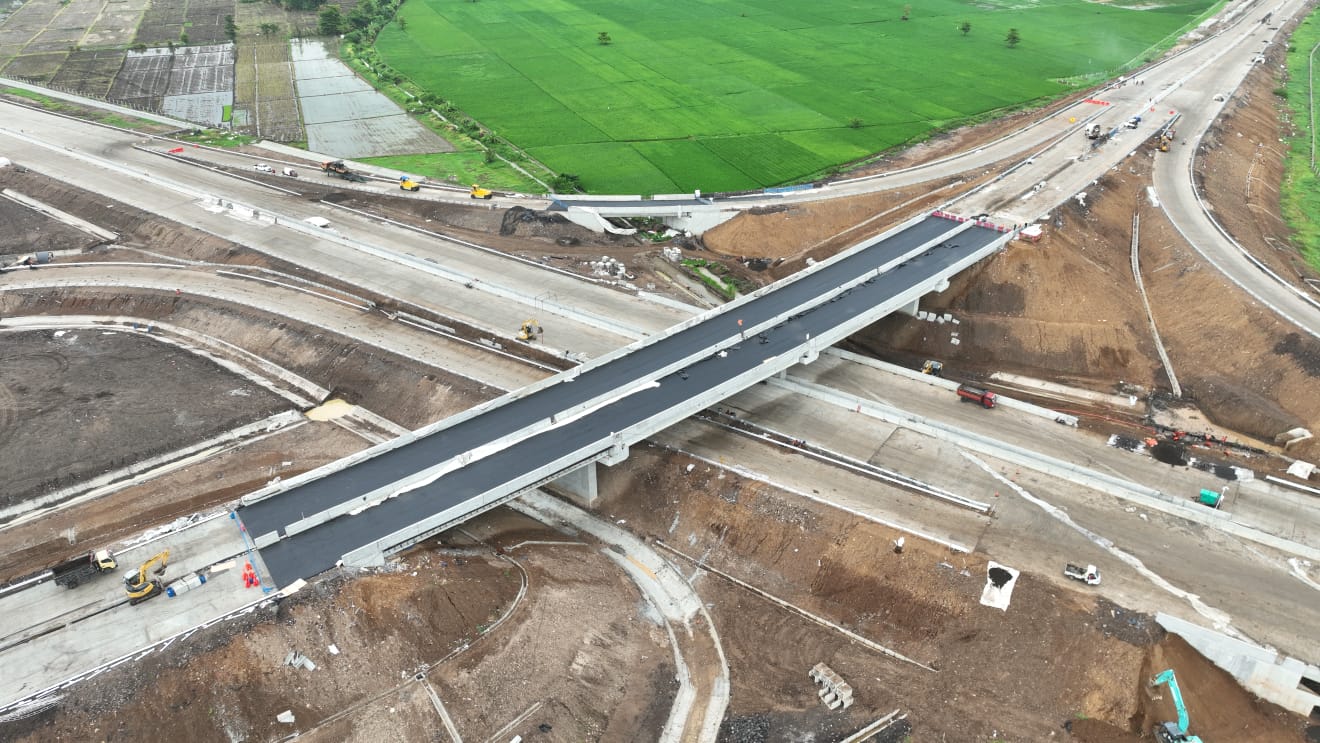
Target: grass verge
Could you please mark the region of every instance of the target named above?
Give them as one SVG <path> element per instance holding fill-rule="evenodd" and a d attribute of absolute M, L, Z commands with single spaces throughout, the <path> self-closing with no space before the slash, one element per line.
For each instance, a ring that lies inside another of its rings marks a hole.
<path fill-rule="evenodd" d="M 1286 97 L 1295 133 L 1288 140 L 1289 146 L 1281 189 L 1281 208 L 1283 217 L 1293 232 L 1293 241 L 1307 262 L 1314 269 L 1320 272 L 1320 179 L 1317 175 L 1317 167 L 1320 163 L 1320 135 L 1316 128 L 1316 86 L 1320 83 L 1320 25 L 1320 9 L 1305 19 L 1293 33 L 1287 55 L 1288 81 L 1275 94 Z"/>

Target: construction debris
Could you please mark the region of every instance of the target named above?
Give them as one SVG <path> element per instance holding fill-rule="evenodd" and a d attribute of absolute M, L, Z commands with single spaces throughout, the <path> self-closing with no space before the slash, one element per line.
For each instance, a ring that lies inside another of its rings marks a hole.
<path fill-rule="evenodd" d="M 295 667 L 301 667 L 311 671 L 315 671 L 317 667 L 314 662 L 302 654 L 296 651 L 290 651 L 284 661 L 284 665 Z"/>
<path fill-rule="evenodd" d="M 840 709 L 846 709 L 852 705 L 853 701 L 851 686 L 842 679 L 838 674 L 823 663 L 818 663 L 810 670 L 809 675 L 815 683 L 821 687 L 818 691 L 818 695 L 823 703 L 831 710 Z"/>
<path fill-rule="evenodd" d="M 1012 592 L 1020 572 L 1016 569 L 1001 565 L 991 560 L 987 566 L 987 580 L 980 599 L 981 604 L 1006 611 L 1011 600 Z"/>

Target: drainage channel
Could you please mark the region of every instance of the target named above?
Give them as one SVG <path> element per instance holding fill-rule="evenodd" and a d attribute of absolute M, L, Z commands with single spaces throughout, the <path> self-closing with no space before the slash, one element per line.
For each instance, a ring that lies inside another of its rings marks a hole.
<path fill-rule="evenodd" d="M 988 515 L 993 509 L 992 505 L 959 495 L 892 470 L 809 444 L 805 441 L 757 424 L 737 416 L 735 412 L 722 408 L 712 408 L 696 416 L 700 420 L 739 434 L 791 450 L 825 463 L 851 471 L 884 483 L 965 509 Z"/>

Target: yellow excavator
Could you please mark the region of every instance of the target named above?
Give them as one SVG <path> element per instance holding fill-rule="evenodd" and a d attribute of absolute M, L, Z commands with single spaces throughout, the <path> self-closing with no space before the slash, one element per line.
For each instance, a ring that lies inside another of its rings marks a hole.
<path fill-rule="evenodd" d="M 518 340 L 525 341 L 537 341 L 543 332 L 543 330 L 536 320 L 532 319 L 528 319 L 523 323 L 517 336 Z"/>
<path fill-rule="evenodd" d="M 131 605 L 135 605 L 163 593 L 164 588 L 159 576 L 164 575 L 170 553 L 168 549 L 151 557 L 135 571 L 127 574 L 124 580 L 127 594 Z"/>

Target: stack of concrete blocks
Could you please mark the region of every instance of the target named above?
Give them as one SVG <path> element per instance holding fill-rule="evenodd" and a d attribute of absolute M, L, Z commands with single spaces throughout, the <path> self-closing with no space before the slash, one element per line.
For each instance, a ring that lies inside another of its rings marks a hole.
<path fill-rule="evenodd" d="M 817 663 L 809 673 L 810 678 L 821 687 L 818 691 L 818 695 L 823 703 L 831 710 L 846 709 L 852 705 L 853 699 L 851 686 L 847 683 L 835 672 L 823 663 Z"/>

